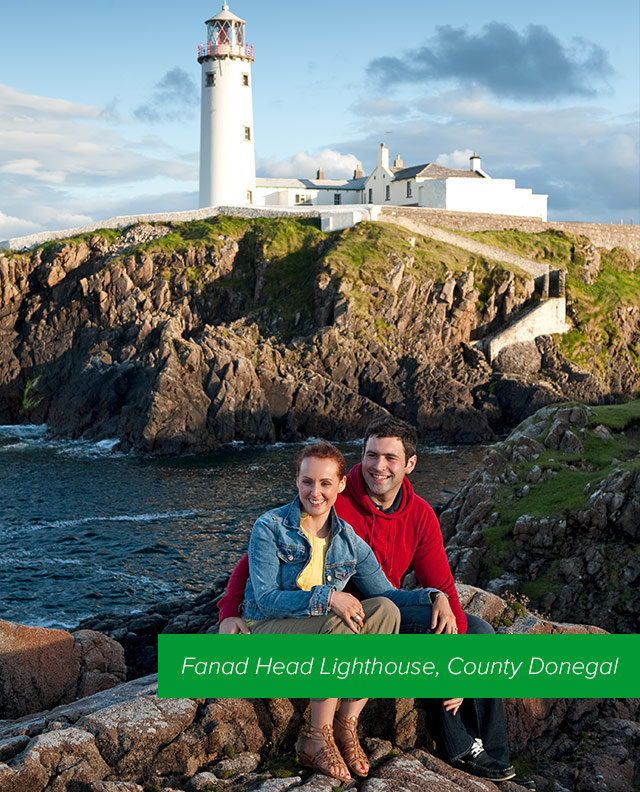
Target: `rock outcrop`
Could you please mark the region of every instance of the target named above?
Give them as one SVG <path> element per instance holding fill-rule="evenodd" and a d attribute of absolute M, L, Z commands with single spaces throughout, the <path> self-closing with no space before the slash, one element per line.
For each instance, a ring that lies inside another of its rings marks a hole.
<path fill-rule="evenodd" d="M 72 634 L 64 630 L 33 627 L 0 620 L 0 712 L 3 718 L 13 718 L 51 708 L 112 687 L 125 681 L 126 669 L 123 650 L 119 643 L 107 636 L 92 630 L 79 630 Z"/>
<path fill-rule="evenodd" d="M 638 632 L 640 607 L 640 469 L 638 463 L 640 452 L 640 402 L 597 409 L 576 405 L 543 408 L 517 427 L 507 439 L 490 447 L 480 468 L 474 472 L 440 517 L 451 566 L 456 578 L 500 594 L 506 591 L 525 593 L 536 607 L 557 619 L 594 623 L 612 632 Z"/>
<path fill-rule="evenodd" d="M 117 437 L 121 449 L 160 453 L 205 452 L 231 441 L 268 442 L 322 435 L 337 439 L 357 436 L 372 417 L 389 412 L 414 422 L 422 438 L 472 442 L 487 440 L 541 406 L 567 397 L 596 401 L 640 388 L 640 373 L 620 364 L 620 376 L 607 379 L 569 364 L 549 338 L 498 361 L 496 375 L 472 342 L 509 322 L 533 295 L 533 278 L 450 245 L 411 235 L 399 227 L 367 223 L 327 236 L 307 220 L 218 218 L 174 226 L 141 226 L 43 246 L 30 254 L 0 254 L 0 422 L 47 422 L 53 434 L 96 440 Z M 640 333 L 640 313 L 622 307 L 613 321 L 630 344 Z"/>
<path fill-rule="evenodd" d="M 251 789 L 257 792 L 331 790 L 335 782 L 318 775 L 311 776 L 294 763 L 291 750 L 304 718 L 307 701 L 294 699 L 158 699 L 156 675 L 149 675 L 46 712 L 12 721 L 0 721 L 0 792 L 138 792 L 144 788 L 228 792 Z M 505 702 L 513 753 L 534 765 L 539 789 L 555 784 L 554 789 L 592 792 L 606 787 L 611 792 L 626 792 L 632 788 L 637 770 L 637 749 L 640 742 L 640 702 L 629 700 L 507 700 Z M 365 707 L 360 726 L 373 768 L 371 777 L 358 785 L 362 792 L 439 789 L 455 792 L 497 792 L 498 787 L 450 767 L 433 755 L 434 745 L 423 710 L 413 699 L 374 699 Z M 478 615 L 503 621 L 499 631 L 560 633 L 601 632 L 598 628 L 548 622 L 499 597 L 470 586 L 459 587 L 463 607 Z M 203 617 L 202 596 L 184 608 L 185 619 Z M 500 792 L 523 792 L 520 786 L 507 782 L 499 786 Z"/>

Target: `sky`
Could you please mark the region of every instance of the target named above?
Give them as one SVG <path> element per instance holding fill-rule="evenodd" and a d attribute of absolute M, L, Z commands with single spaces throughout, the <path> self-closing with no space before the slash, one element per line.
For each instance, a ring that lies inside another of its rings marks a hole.
<path fill-rule="evenodd" d="M 471 152 L 480 153 L 483 169 L 495 178 L 515 178 L 518 186 L 549 195 L 549 220 L 640 223 L 639 107 L 640 103 L 640 3 L 636 0 L 539 0 L 535 3 L 410 0 L 325 0 L 321 3 L 290 0 L 230 0 L 230 9 L 246 21 L 246 40 L 254 46 L 253 80 L 254 130 L 258 175 L 312 177 L 321 165 L 327 178 L 351 176 L 357 161 L 369 173 L 382 141 L 409 166 L 430 162 L 466 169 Z M 205 21 L 220 10 L 223 1 L 113 0 L 101 4 L 67 1 L 22 0 L 3 7 L 3 42 L 0 51 L 0 239 L 95 222 L 117 215 L 191 209 L 198 206 L 200 71 L 195 49 L 206 39 Z"/>

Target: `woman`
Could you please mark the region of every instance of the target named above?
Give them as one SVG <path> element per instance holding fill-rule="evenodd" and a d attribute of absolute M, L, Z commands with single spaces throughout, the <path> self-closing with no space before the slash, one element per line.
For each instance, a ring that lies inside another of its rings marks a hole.
<path fill-rule="evenodd" d="M 400 617 L 397 606 L 431 603 L 442 593 L 438 589 L 395 590 L 385 576 L 371 548 L 342 520 L 338 518 L 333 508 L 338 495 L 346 486 L 346 465 L 340 450 L 322 440 L 305 446 L 297 460 L 297 496 L 292 503 L 264 514 L 255 523 L 249 543 L 249 576 L 242 610 L 254 633 L 398 633 Z M 368 762 L 357 738 L 357 720 L 366 700 L 343 699 L 340 709 L 336 712 L 337 699 L 312 700 L 310 726 L 296 743 L 296 751 L 302 763 L 341 780 L 350 780 L 349 769 L 361 776 L 368 773 Z M 362 601 L 342 590 L 351 579 L 366 598 Z"/>

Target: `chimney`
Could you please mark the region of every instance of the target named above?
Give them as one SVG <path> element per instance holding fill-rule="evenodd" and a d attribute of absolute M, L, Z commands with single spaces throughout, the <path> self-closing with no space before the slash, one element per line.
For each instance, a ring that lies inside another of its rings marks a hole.
<path fill-rule="evenodd" d="M 470 169 L 473 171 L 481 171 L 481 160 L 475 151 L 470 158 Z"/>
<path fill-rule="evenodd" d="M 323 180 L 325 179 L 324 172 L 323 168 L 321 166 L 317 171 L 316 179 L 319 180 Z"/>
<path fill-rule="evenodd" d="M 394 167 L 397 168 L 403 168 L 404 166 L 403 160 L 401 158 L 399 154 L 395 157 L 394 163 Z"/>
<path fill-rule="evenodd" d="M 384 143 L 381 143 L 378 152 L 378 166 L 383 167 L 387 169 L 389 168 L 389 151 L 386 147 Z"/>
<path fill-rule="evenodd" d="M 354 171 L 353 179 L 359 179 L 363 177 L 364 173 L 362 169 L 361 164 L 358 162 L 356 167 Z"/>

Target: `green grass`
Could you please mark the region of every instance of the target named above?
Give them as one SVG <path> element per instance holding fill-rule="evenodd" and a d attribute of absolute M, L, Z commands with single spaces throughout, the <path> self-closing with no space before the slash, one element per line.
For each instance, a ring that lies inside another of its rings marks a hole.
<path fill-rule="evenodd" d="M 44 259 L 52 252 L 56 252 L 64 247 L 75 247 L 82 243 L 87 243 L 94 237 L 103 237 L 111 246 L 122 234 L 124 229 L 112 229 L 106 228 L 80 234 L 63 239 L 53 240 L 44 243 L 36 247 L 32 252 L 39 251 Z"/>
<path fill-rule="evenodd" d="M 518 255 L 536 260 L 547 261 L 557 267 L 560 262 L 567 265 L 570 260 L 575 242 L 575 238 L 563 231 L 549 230 L 543 232 L 529 233 L 509 229 L 474 232 L 467 232 L 456 230 L 455 233 L 475 239 L 480 242 L 509 251 Z"/>
<path fill-rule="evenodd" d="M 499 521 L 483 530 L 487 551 L 482 560 L 482 576 L 489 579 L 500 575 L 513 549 L 513 528 L 520 515 L 528 514 L 535 518 L 561 517 L 586 507 L 594 485 L 601 481 L 616 468 L 627 470 L 640 470 L 640 440 L 635 433 L 625 434 L 623 430 L 640 424 L 640 400 L 623 404 L 590 408 L 589 426 L 585 434 L 580 436 L 584 446 L 584 453 L 571 455 L 547 448 L 534 461 L 521 463 L 516 469 L 520 481 L 524 482 L 529 471 L 535 464 L 543 470 L 543 477 L 535 484 L 529 484 L 529 492 L 521 497 L 514 497 L 513 486 L 501 485 L 497 488 L 494 499 L 494 510 L 499 513 Z M 606 441 L 592 431 L 599 424 L 605 424 L 612 432 L 612 438 Z M 521 587 L 521 591 L 533 600 L 537 596 L 536 581 L 528 588 Z M 544 435 L 553 419 L 549 418 Z M 551 578 L 546 583 L 555 584 Z"/>
<path fill-rule="evenodd" d="M 590 409 L 590 425 L 604 424 L 615 432 L 620 432 L 632 424 L 640 422 L 640 399 L 623 404 L 617 405 L 607 405 L 592 407 Z"/>
<path fill-rule="evenodd" d="M 478 307 L 483 308 L 497 285 L 503 282 L 509 272 L 514 272 L 516 293 L 524 293 L 526 281 L 531 280 L 529 275 L 513 265 L 496 263 L 455 246 L 416 234 L 412 235 L 416 245 L 409 245 L 409 235 L 406 230 L 396 225 L 387 223 L 362 222 L 351 228 L 339 232 L 325 258 L 325 264 L 339 279 L 346 282 L 345 296 L 352 301 L 357 315 L 364 319 L 376 309 L 376 299 L 366 287 L 375 287 L 384 294 L 391 293 L 389 275 L 399 259 L 405 261 L 405 273 L 409 273 L 416 282 L 422 283 L 427 280 L 443 282 L 448 272 L 458 276 L 467 271 L 474 272 L 474 287 L 479 291 Z"/>

